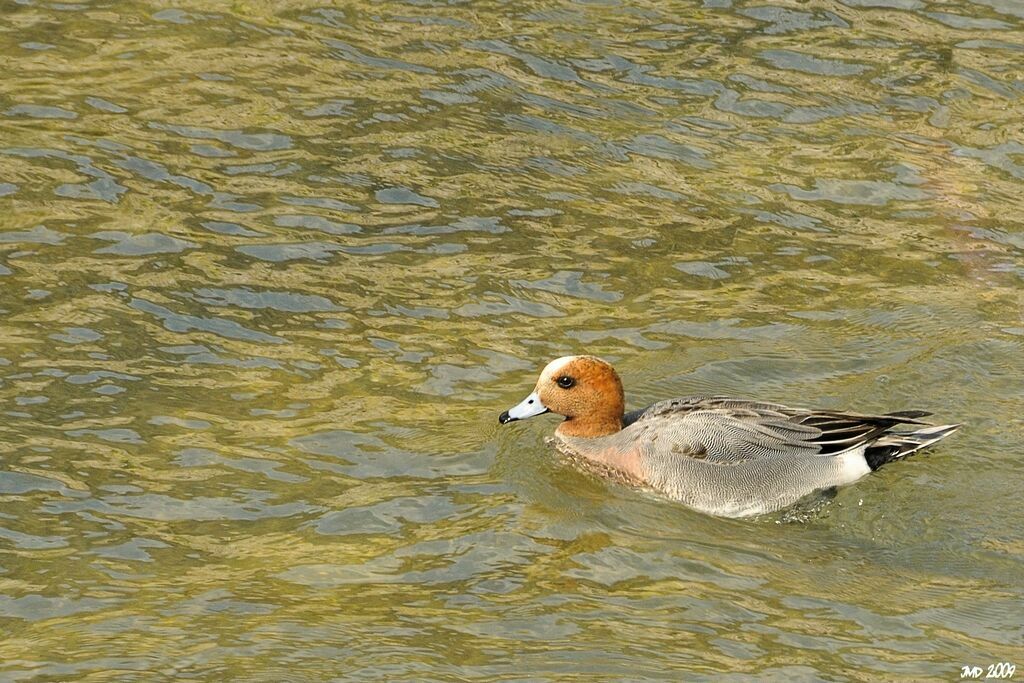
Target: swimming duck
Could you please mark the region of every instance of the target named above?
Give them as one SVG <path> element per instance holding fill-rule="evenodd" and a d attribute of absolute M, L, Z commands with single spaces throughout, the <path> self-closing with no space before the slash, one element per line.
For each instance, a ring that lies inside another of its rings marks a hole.
<path fill-rule="evenodd" d="M 696 396 L 658 402 L 646 408 L 625 413 L 623 384 L 611 364 L 599 358 L 585 355 L 559 358 L 545 366 L 532 394 L 498 418 L 501 425 L 553 411 L 565 418 L 555 431 L 555 446 L 562 452 L 602 474 L 657 491 L 703 513 L 740 518 L 779 510 L 815 491 L 850 484 L 887 463 L 903 458 L 953 433 L 960 425 L 933 426 L 918 419 L 931 414 L 917 409 L 878 415 L 793 408 L 778 404 L 719 396 Z M 894 431 L 898 424 L 915 425 L 912 431 Z"/>

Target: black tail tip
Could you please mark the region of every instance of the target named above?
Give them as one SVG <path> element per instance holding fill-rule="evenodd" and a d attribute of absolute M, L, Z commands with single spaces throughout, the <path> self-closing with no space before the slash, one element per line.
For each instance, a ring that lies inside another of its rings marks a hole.
<path fill-rule="evenodd" d="M 946 425 L 930 426 L 911 432 L 888 432 L 873 445 L 866 448 L 864 456 L 871 470 L 875 470 L 892 461 L 904 458 L 932 445 L 958 430 L 961 426 L 959 423 Z"/>
<path fill-rule="evenodd" d="M 923 410 L 905 410 L 901 411 L 897 411 L 886 413 L 886 416 L 893 417 L 913 419 L 916 419 L 930 416 L 933 413 Z"/>

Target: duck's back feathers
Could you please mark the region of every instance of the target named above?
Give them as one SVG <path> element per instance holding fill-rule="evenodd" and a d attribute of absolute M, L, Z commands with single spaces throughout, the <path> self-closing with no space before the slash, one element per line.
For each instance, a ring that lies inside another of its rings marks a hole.
<path fill-rule="evenodd" d="M 950 434 L 957 426 L 932 427 L 918 419 L 928 414 L 920 410 L 880 415 L 870 415 L 824 410 L 807 410 L 776 404 L 717 396 L 700 396 L 661 402 L 626 415 L 622 432 L 598 439 L 564 439 L 567 450 L 596 459 L 609 452 L 634 452 L 647 483 L 699 509 L 716 514 L 735 515 L 756 514 L 778 509 L 815 490 L 851 483 L 883 464 L 909 454 Z M 921 425 L 920 429 L 907 432 L 892 431 L 899 424 Z"/>
<path fill-rule="evenodd" d="M 902 433 L 891 430 L 901 424 L 931 426 L 919 419 L 931 414 L 925 411 L 911 410 L 875 415 L 825 410 L 810 410 L 765 402 L 719 396 L 696 396 L 659 402 L 624 416 L 625 427 L 654 422 L 659 422 L 659 432 L 667 425 L 674 425 L 685 433 L 698 437 L 717 455 L 720 450 L 726 459 L 735 460 L 735 453 L 726 452 L 750 444 L 764 446 L 761 453 L 748 447 L 743 450 L 748 457 L 769 457 L 782 454 L 802 455 L 806 454 L 833 455 L 861 446 L 879 445 L 888 448 L 902 444 L 903 456 L 911 453 L 954 431 L 957 426 L 944 426 L 941 434 L 933 429 Z M 915 437 L 909 441 L 900 441 L 904 437 Z M 923 438 L 927 438 L 927 443 L 917 443 Z"/>

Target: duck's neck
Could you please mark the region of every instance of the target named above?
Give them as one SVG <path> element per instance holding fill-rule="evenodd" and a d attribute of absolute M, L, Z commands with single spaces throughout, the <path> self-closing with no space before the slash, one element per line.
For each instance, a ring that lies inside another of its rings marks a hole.
<path fill-rule="evenodd" d="M 555 431 L 562 436 L 584 438 L 594 438 L 611 435 L 622 430 L 623 426 L 623 419 L 621 415 L 591 416 L 584 418 L 578 417 L 566 418 Z"/>

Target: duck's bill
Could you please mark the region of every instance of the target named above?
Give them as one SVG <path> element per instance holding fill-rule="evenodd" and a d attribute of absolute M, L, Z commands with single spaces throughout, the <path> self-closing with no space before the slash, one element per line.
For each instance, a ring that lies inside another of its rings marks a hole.
<path fill-rule="evenodd" d="M 499 417 L 499 424 L 506 424 L 512 421 L 524 419 L 548 412 L 548 408 L 544 406 L 536 392 L 534 392 L 521 402 L 509 410 L 502 413 Z"/>

